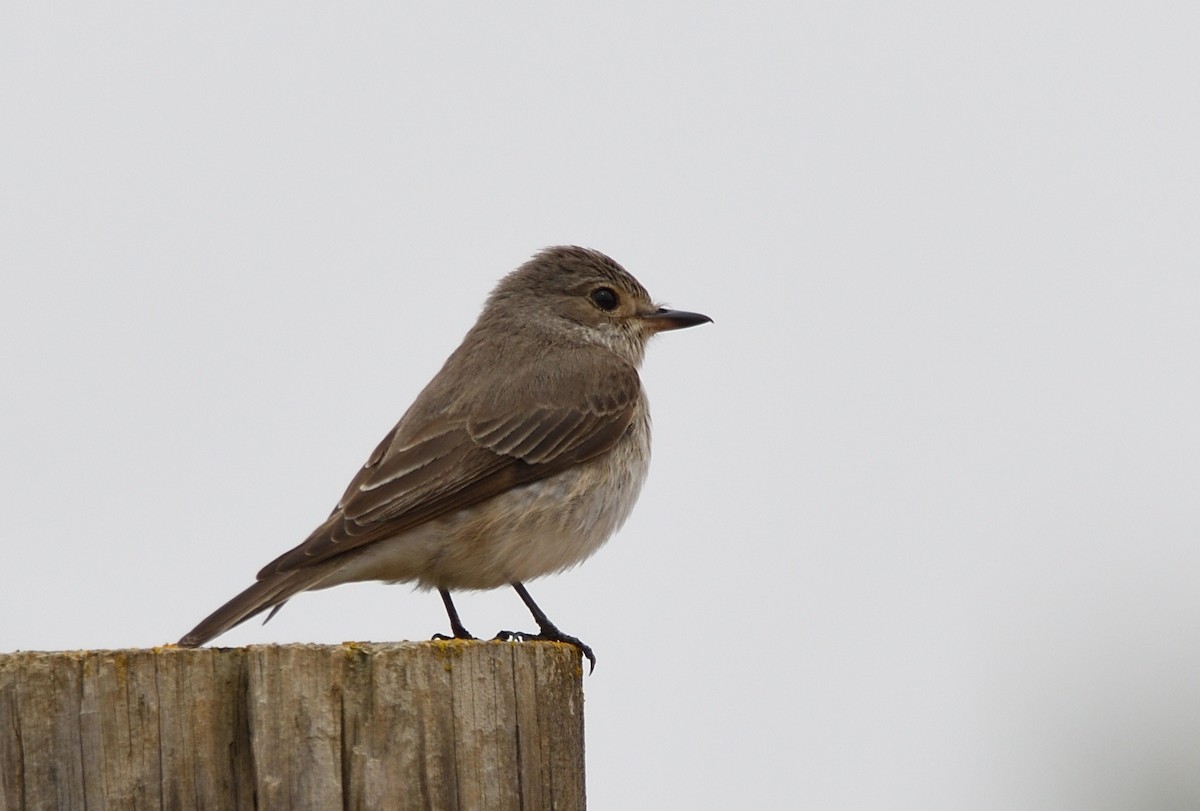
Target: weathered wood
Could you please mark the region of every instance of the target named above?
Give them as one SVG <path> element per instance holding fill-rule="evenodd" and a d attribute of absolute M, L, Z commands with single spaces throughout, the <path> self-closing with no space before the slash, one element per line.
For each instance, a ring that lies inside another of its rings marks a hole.
<path fill-rule="evenodd" d="M 35 809 L 528 809 L 540 811 L 584 808 L 582 673 L 578 651 L 560 643 L 456 642 L 264 646 L 233 649 L 25 652 L 0 655 L 0 811 Z"/>

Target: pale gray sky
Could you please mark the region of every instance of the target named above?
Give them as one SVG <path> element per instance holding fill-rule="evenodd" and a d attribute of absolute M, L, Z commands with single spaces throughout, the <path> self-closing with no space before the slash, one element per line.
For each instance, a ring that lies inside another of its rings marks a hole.
<path fill-rule="evenodd" d="M 174 640 L 307 534 L 469 326 L 494 281 L 544 245 L 575 242 L 610 253 L 669 305 L 710 313 L 716 324 L 658 338 L 643 372 L 655 413 L 655 462 L 638 510 L 615 539 L 582 568 L 529 585 L 551 618 L 595 647 L 600 664 L 586 683 L 589 798 L 596 809 L 1182 809 L 1200 805 L 1200 379 L 1200 59 L 1192 4 L 1009 3 L 572 5 L 8 4 L 0 14 L 0 372 L 5 392 L 0 434 L 0 650 L 148 646 Z M 222 643 L 420 639 L 447 628 L 438 597 L 371 583 L 300 596 L 266 627 L 252 623 L 220 638 Z M 516 595 L 505 591 L 460 598 L 464 622 L 479 633 L 529 624 Z"/>

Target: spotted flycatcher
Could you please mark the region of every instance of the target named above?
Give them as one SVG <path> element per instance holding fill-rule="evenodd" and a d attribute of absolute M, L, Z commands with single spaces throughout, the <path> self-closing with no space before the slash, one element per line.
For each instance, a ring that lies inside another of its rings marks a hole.
<path fill-rule="evenodd" d="M 271 616 L 298 592 L 360 581 L 414 582 L 420 587 L 440 591 L 454 638 L 470 639 L 451 600 L 450 590 L 513 586 L 540 626 L 537 634 L 504 633 L 505 638 L 556 640 L 576 645 L 595 667 L 592 651 L 579 640 L 560 631 L 533 601 L 522 582 L 572 567 L 594 553 L 627 519 L 648 472 L 651 421 L 638 371 L 648 339 L 656 333 L 710 322 L 707 316 L 657 307 L 641 284 L 608 256 L 580 247 L 555 247 L 542 252 L 498 283 L 473 328 L 350 483 L 331 515 L 305 541 L 261 569 L 254 584 L 222 606 L 179 641 L 192 648 L 271 608 Z"/>

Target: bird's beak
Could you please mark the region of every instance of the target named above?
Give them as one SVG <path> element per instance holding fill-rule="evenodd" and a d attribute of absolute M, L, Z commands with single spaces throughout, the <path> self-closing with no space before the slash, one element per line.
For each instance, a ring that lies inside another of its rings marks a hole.
<path fill-rule="evenodd" d="M 691 312 L 660 308 L 654 312 L 641 317 L 647 331 L 652 334 L 659 332 L 685 328 L 712 322 L 711 318 L 702 314 Z"/>

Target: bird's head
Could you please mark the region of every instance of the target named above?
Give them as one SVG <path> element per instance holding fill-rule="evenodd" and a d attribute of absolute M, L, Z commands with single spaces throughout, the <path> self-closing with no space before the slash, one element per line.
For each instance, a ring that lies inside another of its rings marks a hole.
<path fill-rule="evenodd" d="M 516 317 L 520 323 L 512 326 L 542 335 L 546 341 L 582 341 L 602 346 L 636 366 L 640 365 L 647 339 L 660 332 L 693 326 L 712 321 L 703 314 L 668 309 L 654 303 L 645 288 L 630 274 L 608 256 L 593 250 L 572 246 L 559 246 L 544 250 L 500 281 L 489 299 L 483 318 L 503 313 L 505 317 Z"/>

